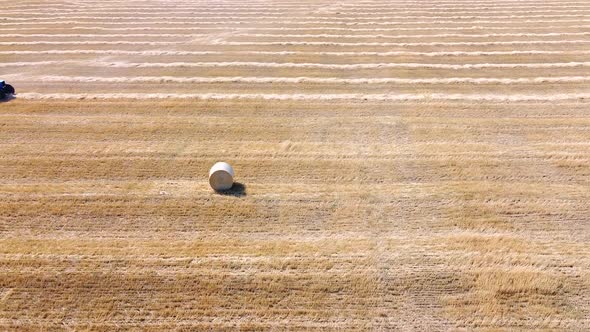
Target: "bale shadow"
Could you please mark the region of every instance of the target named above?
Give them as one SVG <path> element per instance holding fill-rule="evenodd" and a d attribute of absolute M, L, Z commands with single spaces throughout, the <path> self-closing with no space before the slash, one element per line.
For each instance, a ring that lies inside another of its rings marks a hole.
<path fill-rule="evenodd" d="M 216 191 L 219 195 L 230 196 L 239 197 L 243 197 L 247 195 L 246 189 L 245 185 L 239 182 L 234 182 L 233 186 L 230 189 L 222 191 Z"/>

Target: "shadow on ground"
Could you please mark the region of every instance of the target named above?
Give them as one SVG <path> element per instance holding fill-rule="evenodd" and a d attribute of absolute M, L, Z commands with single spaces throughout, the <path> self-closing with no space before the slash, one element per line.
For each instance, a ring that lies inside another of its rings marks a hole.
<path fill-rule="evenodd" d="M 9 95 L 2 99 L 0 99 L 0 103 L 3 103 L 11 101 L 17 98 L 13 95 Z"/>
<path fill-rule="evenodd" d="M 243 197 L 247 195 L 246 191 L 246 187 L 243 183 L 235 182 L 231 188 L 227 190 L 223 191 L 218 191 L 216 192 L 220 195 L 229 196 L 239 197 Z"/>

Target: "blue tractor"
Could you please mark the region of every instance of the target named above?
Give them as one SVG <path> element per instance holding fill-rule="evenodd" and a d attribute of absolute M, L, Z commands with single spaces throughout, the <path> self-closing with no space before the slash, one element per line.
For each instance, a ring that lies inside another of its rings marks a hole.
<path fill-rule="evenodd" d="M 15 94 L 15 90 L 12 85 L 4 83 L 6 82 L 2 80 L 0 80 L 0 100 L 2 100 L 8 96 L 11 96 Z"/>

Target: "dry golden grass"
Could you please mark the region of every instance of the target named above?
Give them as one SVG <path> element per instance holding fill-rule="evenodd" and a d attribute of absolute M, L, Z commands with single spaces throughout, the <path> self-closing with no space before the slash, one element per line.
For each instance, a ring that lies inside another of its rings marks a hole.
<path fill-rule="evenodd" d="M 589 256 L 587 248 L 588 170 L 582 166 L 588 155 L 585 103 L 547 104 L 430 104 L 251 102 L 24 101 L 17 99 L 2 105 L 2 178 L 0 210 L 2 272 L 2 321 L 6 329 L 53 328 L 64 324 L 80 329 L 108 330 L 116 327 L 158 329 L 180 328 L 249 329 L 294 328 L 326 329 L 330 328 L 505 329 L 530 328 L 567 329 L 586 328 Z M 244 197 L 212 195 L 203 175 L 213 160 L 230 159 L 247 191 Z M 510 122 L 502 114 L 515 108 Z M 510 147 L 498 142 L 500 138 L 512 141 Z M 350 114 L 361 105 L 360 118 Z M 559 137 L 552 134 L 556 127 L 562 127 Z"/>
<path fill-rule="evenodd" d="M 0 77 L 14 84 L 21 96 L 0 104 L 0 330 L 412 330 L 437 331 L 590 330 L 590 123 L 588 99 L 573 96 L 590 92 L 586 81 L 518 82 L 519 78 L 590 76 L 588 35 L 568 35 L 586 32 L 590 8 L 581 2 L 456 1 L 334 2 L 315 0 L 292 2 L 211 3 L 148 1 L 121 2 L 57 1 L 26 0 L 6 7 L 0 25 Z M 512 80 L 501 84 L 453 83 L 258 83 L 134 82 L 129 79 L 149 76 L 181 78 L 243 77 L 376 78 L 500 78 Z M 206 177 L 209 167 L 219 160 L 231 162 L 245 191 L 235 195 L 217 195 L 210 190 Z M 344 65 L 389 63 L 422 64 L 415 68 L 293 68 L 269 63 Z M 301 41 L 343 43 L 440 43 L 429 45 L 231 45 L 227 43 Z M 350 94 L 431 96 L 420 100 L 377 100 L 363 96 L 341 100 L 313 100 L 310 95 Z M 533 67 L 437 68 L 428 64 L 533 64 Z M 120 68 L 112 64 L 185 63 L 189 66 Z M 492 44 L 512 41 L 578 41 L 570 44 Z M 250 62 L 239 66 L 191 67 L 190 63 Z M 332 37 L 243 36 L 239 33 L 290 35 L 328 34 Z M 146 98 L 129 99 L 112 93 L 156 94 Z M 144 44 L 85 44 L 89 41 L 140 42 Z M 95 78 L 122 78 L 119 83 L 91 82 Z M 266 99 L 274 93 L 298 97 L 285 100 Z M 185 97 L 205 93 L 217 93 L 217 99 Z M 329 23 L 345 20 L 372 24 L 350 25 Z M 487 37 L 443 36 L 439 34 L 491 35 Z M 43 82 L 45 76 L 60 76 L 59 82 Z M 275 14 L 296 23 L 276 23 Z M 379 35 L 416 35 L 416 37 L 369 37 Z M 233 99 L 229 94 L 250 94 L 249 98 Z M 503 100 L 511 96 L 529 96 L 527 100 Z M 178 98 L 156 99 L 167 93 L 176 93 Z M 561 64 L 549 69 L 534 64 Z M 482 17 L 442 19 L 459 15 Z M 489 44 L 450 44 L 463 41 Z M 178 41 L 183 44 L 145 44 Z M 34 43 L 62 41 L 75 44 Z M 157 34 L 135 37 L 125 34 Z"/>

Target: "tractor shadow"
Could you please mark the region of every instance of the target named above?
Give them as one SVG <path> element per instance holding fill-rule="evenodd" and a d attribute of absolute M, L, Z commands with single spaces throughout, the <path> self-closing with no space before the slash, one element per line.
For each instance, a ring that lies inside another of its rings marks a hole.
<path fill-rule="evenodd" d="M 216 191 L 217 194 L 225 196 L 243 197 L 247 195 L 246 189 L 245 185 L 239 182 L 235 182 L 231 188 L 227 190 L 221 191 Z"/>
<path fill-rule="evenodd" d="M 17 98 L 15 97 L 17 96 L 12 95 L 8 95 L 10 96 L 7 96 L 2 99 L 0 99 L 0 103 L 4 103 L 9 102 Z"/>

